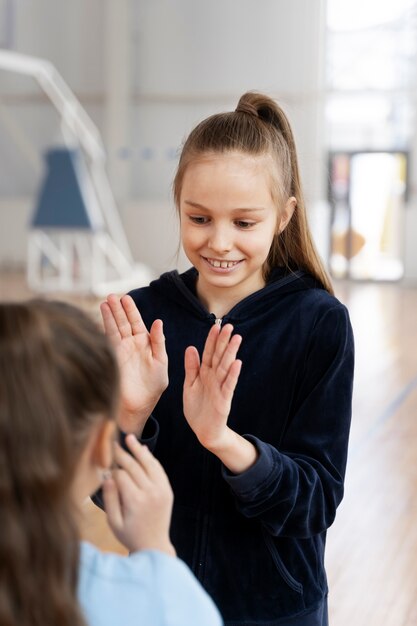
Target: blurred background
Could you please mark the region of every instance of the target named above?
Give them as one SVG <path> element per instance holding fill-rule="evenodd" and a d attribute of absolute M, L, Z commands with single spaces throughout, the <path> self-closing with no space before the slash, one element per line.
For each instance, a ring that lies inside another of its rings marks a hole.
<path fill-rule="evenodd" d="M 209 0 L 0 0 L 0 298 L 22 298 L 37 292 L 72 299 L 96 311 L 98 298 L 111 290 L 123 292 L 175 267 L 186 269 L 187 263 L 178 251 L 178 230 L 170 188 L 182 140 L 196 123 L 211 113 L 234 109 L 243 91 L 261 90 L 276 98 L 287 112 L 295 132 L 310 221 L 316 244 L 335 282 L 337 296 L 349 306 L 357 342 L 357 368 L 350 458 L 345 497 L 336 523 L 329 533 L 328 562 L 332 626 L 359 625 L 409 626 L 417 623 L 417 468 L 417 344 L 417 0 Z M 106 548 L 112 541 L 91 513 L 86 530 Z"/>

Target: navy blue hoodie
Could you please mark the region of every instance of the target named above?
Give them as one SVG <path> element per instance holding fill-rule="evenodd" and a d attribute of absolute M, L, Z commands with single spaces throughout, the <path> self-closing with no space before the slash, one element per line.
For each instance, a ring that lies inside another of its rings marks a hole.
<path fill-rule="evenodd" d="M 223 318 L 222 323 L 231 323 L 243 339 L 238 355 L 243 363 L 228 422 L 229 427 L 254 442 L 260 456 L 253 466 L 240 475 L 232 475 L 216 457 L 201 446 L 184 418 L 182 407 L 182 392 L 184 377 L 184 353 L 187 346 L 194 345 L 201 352 L 215 316 L 207 311 L 196 296 L 197 271 L 193 268 L 181 275 L 175 271 L 164 274 L 148 287 L 135 290 L 131 294 L 148 328 L 156 317 L 163 319 L 169 363 L 169 384 L 153 413 L 156 423 L 149 420 L 147 430 L 159 426 L 151 444 L 168 474 L 175 494 L 171 536 L 179 557 L 185 560 L 217 604 L 227 625 L 325 625 L 327 586 L 324 564 L 326 530 L 332 523 L 342 497 L 351 414 L 354 351 L 352 331 L 347 310 L 336 298 L 328 294 L 311 276 L 300 271 L 288 275 L 277 269 L 265 287 L 242 300 Z"/>

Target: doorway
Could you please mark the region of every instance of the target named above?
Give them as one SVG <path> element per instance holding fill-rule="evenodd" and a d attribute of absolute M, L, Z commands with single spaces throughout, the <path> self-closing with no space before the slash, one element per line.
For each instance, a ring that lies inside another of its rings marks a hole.
<path fill-rule="evenodd" d="M 396 281 L 401 279 L 404 271 L 403 262 L 403 217 L 407 194 L 408 153 L 401 151 L 370 151 L 332 152 L 329 156 L 329 199 L 331 210 L 329 267 L 333 278 L 350 278 L 360 280 L 381 280 Z"/>

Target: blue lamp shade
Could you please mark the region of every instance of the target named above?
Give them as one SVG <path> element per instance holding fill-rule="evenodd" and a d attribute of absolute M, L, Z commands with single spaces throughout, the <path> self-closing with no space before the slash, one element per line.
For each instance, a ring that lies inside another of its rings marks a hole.
<path fill-rule="evenodd" d="M 86 166 L 78 149 L 60 148 L 50 149 L 46 154 L 47 171 L 38 196 L 37 203 L 31 222 L 32 228 L 48 228 L 96 230 L 102 226 L 94 190 L 91 185 Z"/>

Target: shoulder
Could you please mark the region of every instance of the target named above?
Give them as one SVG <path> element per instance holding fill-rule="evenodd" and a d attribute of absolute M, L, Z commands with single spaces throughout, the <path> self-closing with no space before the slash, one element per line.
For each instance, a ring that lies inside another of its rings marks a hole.
<path fill-rule="evenodd" d="M 353 332 L 348 309 L 338 298 L 321 287 L 307 274 L 295 285 L 294 289 L 290 294 L 286 305 L 289 319 L 294 323 L 292 327 L 297 329 L 297 335 L 300 341 L 304 342 L 304 348 L 308 352 L 317 348 L 320 352 L 353 351 Z"/>
<path fill-rule="evenodd" d="M 325 289 L 316 287 L 303 290 L 297 293 L 301 314 L 309 320 L 313 329 L 317 327 L 317 330 L 330 324 L 336 323 L 339 326 L 350 326 L 350 319 L 347 307 L 335 296 L 326 291 Z"/>
<path fill-rule="evenodd" d="M 322 312 L 333 309 L 338 310 L 346 309 L 345 305 L 334 295 L 331 294 L 323 288 L 318 286 L 312 286 L 312 287 L 301 289 L 299 293 L 301 303 L 310 308 L 313 313 Z"/>
<path fill-rule="evenodd" d="M 152 281 L 149 285 L 131 290 L 128 295 L 130 295 L 134 301 L 142 316 L 146 318 L 148 314 L 153 321 L 156 310 L 160 312 L 161 308 L 164 309 L 169 306 L 169 302 L 166 296 L 167 288 L 178 274 L 176 271 L 172 271 L 163 274 L 158 278 Z"/>
<path fill-rule="evenodd" d="M 130 291 L 129 294 L 132 297 L 144 320 L 147 325 L 151 324 L 155 318 L 160 317 L 165 322 L 168 318 L 172 319 L 176 319 L 175 315 L 180 315 L 182 320 L 184 310 L 187 309 L 195 314 L 196 310 L 201 313 L 200 308 L 202 308 L 197 299 L 195 293 L 196 270 L 192 268 L 180 275 L 176 270 L 164 273 L 157 279 L 151 282 L 149 286 Z"/>
<path fill-rule="evenodd" d="M 179 274 L 177 270 L 168 271 L 162 274 L 147 286 L 141 287 L 130 291 L 129 294 L 136 302 L 143 302 L 150 298 L 160 296 L 165 294 L 167 290 L 171 290 L 180 284 L 187 284 L 193 280 L 193 268 L 182 274 Z"/>
<path fill-rule="evenodd" d="M 323 365 L 343 363 L 353 371 L 354 355 L 354 335 L 347 307 L 336 298 L 325 292 L 315 294 L 307 304 L 310 308 L 310 329 L 308 333 L 306 354 L 311 366 L 315 367 L 318 361 Z"/>
<path fill-rule="evenodd" d="M 192 624 L 191 614 L 202 614 L 201 623 L 205 626 L 219 626 L 221 622 L 216 609 L 211 600 L 182 561 L 157 551 L 146 551 L 135 553 L 128 557 L 107 553 L 102 553 L 89 543 L 81 542 L 78 596 L 81 604 L 91 625 L 107 626 L 107 624 L 122 623 L 128 626 L 140 617 L 141 623 L 163 626 L 187 626 Z M 168 619 L 168 615 L 178 615 L 178 619 Z M 204 615 L 208 615 L 209 619 L 205 621 Z"/>

